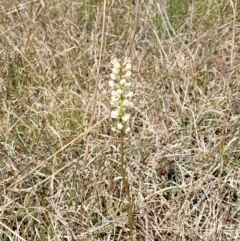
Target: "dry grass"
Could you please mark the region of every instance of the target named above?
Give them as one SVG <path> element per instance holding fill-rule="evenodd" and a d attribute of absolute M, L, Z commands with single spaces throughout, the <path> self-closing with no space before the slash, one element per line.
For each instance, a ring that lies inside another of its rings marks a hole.
<path fill-rule="evenodd" d="M 179 240 L 195 241 L 199 240 L 212 241 L 240 240 L 240 182 L 239 178 L 240 144 L 239 118 L 240 112 L 239 51 L 238 46 L 240 41 L 239 6 L 231 1 L 204 0 L 196 1 L 172 0 L 171 5 L 162 3 L 170 1 L 142 1 L 138 8 L 134 1 L 122 0 L 104 1 L 99 0 L 25 1 L 12 0 L 1 3 L 0 108 L 0 241 L 40 240 L 64 241 L 75 240 L 128 240 L 127 206 L 119 168 L 119 144 L 111 129 L 108 82 L 110 71 L 110 56 L 115 55 L 122 58 L 130 52 L 133 63 L 133 78 L 135 107 L 132 111 L 131 125 L 132 131 L 126 140 L 126 157 L 128 161 L 128 173 L 135 204 L 136 240 L 162 241 Z"/>

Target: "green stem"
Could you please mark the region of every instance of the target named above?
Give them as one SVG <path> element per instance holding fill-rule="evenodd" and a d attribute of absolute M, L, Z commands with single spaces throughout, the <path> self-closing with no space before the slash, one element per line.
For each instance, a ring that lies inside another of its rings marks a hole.
<path fill-rule="evenodd" d="M 121 172 L 123 180 L 123 184 L 125 188 L 126 194 L 128 201 L 129 206 L 128 209 L 128 217 L 130 229 L 130 241 L 134 241 L 134 226 L 133 204 L 133 200 L 132 196 L 130 192 L 129 183 L 127 175 L 126 166 L 127 166 L 124 159 L 125 154 L 124 151 L 124 130 L 121 130 L 120 141 L 121 162 Z"/>

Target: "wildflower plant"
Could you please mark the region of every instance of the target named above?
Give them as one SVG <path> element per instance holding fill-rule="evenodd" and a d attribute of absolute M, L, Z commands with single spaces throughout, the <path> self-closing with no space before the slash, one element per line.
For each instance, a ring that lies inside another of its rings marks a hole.
<path fill-rule="evenodd" d="M 109 85 L 111 89 L 111 101 L 110 101 L 112 109 L 111 113 L 111 117 L 114 121 L 113 122 L 112 131 L 116 132 L 120 137 L 120 144 L 121 172 L 123 183 L 125 189 L 126 195 L 128 202 L 128 217 L 130 229 L 130 241 L 134 241 L 134 227 L 135 227 L 133 215 L 134 211 L 133 212 L 134 205 L 133 198 L 130 191 L 129 183 L 127 175 L 127 164 L 125 158 L 124 137 L 130 130 L 129 126 L 126 125 L 130 117 L 129 109 L 134 105 L 132 101 L 133 93 L 130 89 L 131 85 L 130 79 L 131 75 L 131 63 L 129 58 L 125 58 L 125 59 L 121 64 L 115 56 L 110 59 L 113 66 L 111 71 Z"/>

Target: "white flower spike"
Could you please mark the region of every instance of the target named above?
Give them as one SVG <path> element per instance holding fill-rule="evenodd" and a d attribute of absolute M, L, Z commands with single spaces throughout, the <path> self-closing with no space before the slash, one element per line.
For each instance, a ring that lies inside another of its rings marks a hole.
<path fill-rule="evenodd" d="M 111 60 L 111 64 L 113 65 L 111 74 L 110 75 L 111 80 L 109 80 L 109 85 L 111 89 L 111 100 L 110 102 L 113 109 L 111 113 L 111 118 L 116 120 L 117 121 L 115 127 L 112 127 L 112 130 L 116 132 L 120 133 L 124 131 L 126 133 L 130 131 L 130 128 L 126 126 L 127 122 L 130 118 L 130 113 L 125 112 L 129 109 L 129 108 L 133 106 L 133 104 L 130 100 L 133 96 L 133 92 L 128 89 L 131 85 L 130 81 L 131 73 L 131 63 L 130 58 L 125 58 L 123 62 L 120 62 L 116 57 L 112 57 Z"/>

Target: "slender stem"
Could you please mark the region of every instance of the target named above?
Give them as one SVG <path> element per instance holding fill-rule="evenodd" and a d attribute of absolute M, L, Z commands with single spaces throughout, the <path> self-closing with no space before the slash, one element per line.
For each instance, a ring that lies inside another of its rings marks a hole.
<path fill-rule="evenodd" d="M 121 172 L 123 180 L 123 182 L 127 197 L 129 206 L 128 209 L 128 217 L 130 229 L 130 241 L 134 241 L 134 226 L 133 209 L 133 199 L 131 194 L 130 191 L 128 177 L 127 178 L 126 164 L 124 158 L 125 155 L 124 150 L 124 130 L 121 130 L 120 141 L 121 162 Z"/>

